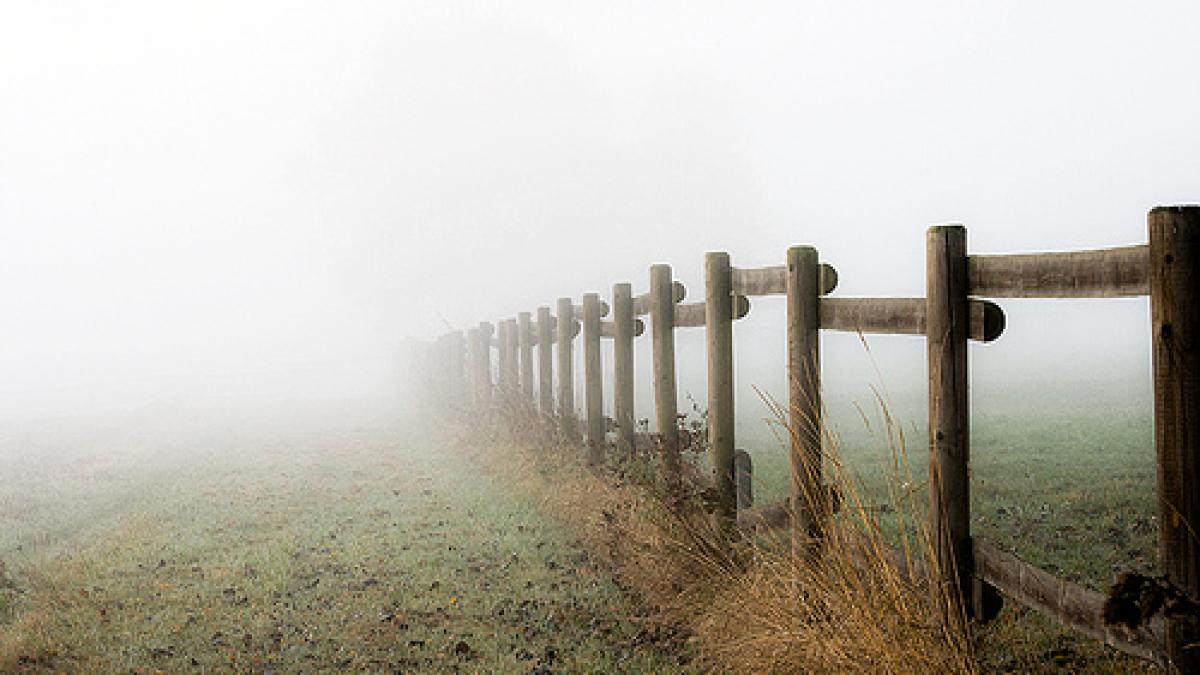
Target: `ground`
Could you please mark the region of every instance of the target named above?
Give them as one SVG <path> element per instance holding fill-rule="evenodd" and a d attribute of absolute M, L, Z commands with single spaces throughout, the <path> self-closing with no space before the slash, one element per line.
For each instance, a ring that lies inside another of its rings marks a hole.
<path fill-rule="evenodd" d="M 0 485 L 0 558 L 5 561 L 0 630 L 0 670 L 101 672 L 284 671 L 352 670 L 462 672 L 630 672 L 678 670 L 686 656 L 642 626 L 635 606 L 559 525 L 436 441 L 437 433 L 384 414 L 349 412 L 332 423 L 326 410 L 319 424 L 310 416 L 276 415 L 270 419 L 209 419 L 177 424 L 131 418 L 111 423 L 104 434 L 7 436 Z M 11 446 L 24 442 L 28 451 L 20 456 Z"/>

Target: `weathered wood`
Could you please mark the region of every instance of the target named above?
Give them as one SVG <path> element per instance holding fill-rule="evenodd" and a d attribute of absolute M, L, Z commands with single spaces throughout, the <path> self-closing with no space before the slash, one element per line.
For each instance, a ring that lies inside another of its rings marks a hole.
<path fill-rule="evenodd" d="M 706 303 L 698 302 L 696 303 L 680 304 L 674 305 L 674 327 L 678 328 L 689 327 L 706 327 Z M 746 296 L 740 295 L 730 296 L 730 304 L 731 318 L 735 320 L 743 318 L 747 315 L 750 309 L 750 301 Z"/>
<path fill-rule="evenodd" d="M 579 439 L 574 400 L 573 359 L 572 343 L 575 326 L 572 304 L 570 298 L 559 298 L 557 304 L 558 315 L 557 320 L 558 399 L 560 426 L 563 435 L 570 443 L 577 443 Z"/>
<path fill-rule="evenodd" d="M 596 293 L 588 293 L 583 296 L 584 385 L 586 420 L 586 438 L 589 464 L 597 465 L 603 463 L 605 440 L 605 419 L 603 413 L 602 371 L 600 341 L 600 333 L 601 301 Z"/>
<path fill-rule="evenodd" d="M 614 308 L 614 319 L 611 321 L 600 321 L 600 334 L 602 338 L 618 338 L 618 326 Z M 644 322 L 640 319 L 633 319 L 627 324 L 632 331 L 632 337 L 637 337 L 644 334 L 645 328 Z"/>
<path fill-rule="evenodd" d="M 794 551 L 806 559 L 813 560 L 819 551 L 825 517 L 823 481 L 823 428 L 821 399 L 819 317 L 821 283 L 817 250 L 813 247 L 799 246 L 787 250 L 786 281 L 787 303 L 787 347 L 789 394 L 790 468 L 790 501 L 798 506 L 793 515 L 792 542 Z"/>
<path fill-rule="evenodd" d="M 618 283 L 613 285 L 613 317 L 611 323 L 614 335 L 614 414 L 617 448 L 621 458 L 631 457 L 634 449 L 634 357 L 633 338 L 644 330 L 643 322 L 634 318 L 631 283 Z"/>
<path fill-rule="evenodd" d="M 1165 660 L 1162 645 L 1163 626 L 1161 617 L 1155 617 L 1148 627 L 1143 627 L 1134 632 L 1127 629 L 1107 626 L 1103 623 L 1102 612 L 1106 596 L 1058 577 L 988 543 L 977 539 L 973 543 L 975 574 L 996 587 L 1009 597 L 1050 617 L 1076 631 L 1137 657 L 1161 663 Z"/>
<path fill-rule="evenodd" d="M 454 404 L 459 405 L 465 403 L 467 397 L 464 336 L 462 331 L 456 330 L 450 333 L 448 341 L 449 357 L 449 368 L 450 398 Z"/>
<path fill-rule="evenodd" d="M 890 334 L 925 335 L 927 311 L 926 300 L 922 298 L 827 298 L 820 301 L 820 320 L 822 329 L 865 333 Z M 984 300 L 970 299 L 968 311 L 970 322 L 968 334 L 971 340 L 989 342 L 999 338 L 1005 327 L 1005 315 L 1002 309 L 994 303 Z"/>
<path fill-rule="evenodd" d="M 680 458 L 679 431 L 677 424 L 677 384 L 675 372 L 674 331 L 675 306 L 671 266 L 664 264 L 657 264 L 650 267 L 650 280 L 652 344 L 656 422 L 663 455 L 663 468 L 668 480 L 677 483 L 680 477 Z"/>
<path fill-rule="evenodd" d="M 751 455 L 745 450 L 739 449 L 735 451 L 734 458 L 736 490 L 736 504 L 739 512 L 752 508 L 754 503 L 753 490 L 753 464 Z"/>
<path fill-rule="evenodd" d="M 558 320 L 556 316 L 550 315 L 551 324 L 554 328 L 549 338 L 549 343 L 554 345 L 557 341 L 557 330 Z M 571 329 L 571 338 L 573 339 L 581 334 L 582 322 L 573 319 Z M 538 336 L 534 338 L 533 345 L 538 346 L 542 337 Z M 602 322 L 602 331 L 603 325 L 606 322 Z"/>
<path fill-rule="evenodd" d="M 507 319 L 503 322 L 502 329 L 507 335 L 507 353 L 505 357 L 506 368 L 504 372 L 505 394 L 511 402 L 516 400 L 518 394 L 519 368 L 518 360 L 519 356 L 518 333 L 517 319 Z"/>
<path fill-rule="evenodd" d="M 501 320 L 496 324 L 497 332 L 497 362 L 497 395 L 503 399 L 507 399 L 510 391 L 509 372 L 509 347 L 510 337 L 507 320 Z"/>
<path fill-rule="evenodd" d="M 490 345 L 493 328 L 492 324 L 481 321 L 476 331 L 477 342 L 475 351 L 476 363 L 476 404 L 482 406 L 490 404 L 492 400 L 493 392 Z"/>
<path fill-rule="evenodd" d="M 638 316 L 651 314 L 652 296 L 649 292 L 632 298 L 633 315 Z M 686 288 L 681 282 L 675 281 L 672 284 L 672 300 L 675 304 L 681 302 L 686 296 Z"/>
<path fill-rule="evenodd" d="M 549 307 L 542 306 L 537 309 L 538 382 L 539 394 L 539 410 L 543 417 L 551 417 L 554 413 L 553 382 L 553 365 L 552 338 L 553 332 L 556 326 L 556 321 L 551 315 Z"/>
<path fill-rule="evenodd" d="M 1169 581 L 1195 601 L 1200 600 L 1200 422 L 1200 312 L 1196 311 L 1200 298 L 1200 206 L 1155 208 L 1148 215 L 1153 375 L 1159 511 L 1159 549 L 1161 565 Z M 1166 627 L 1167 651 L 1172 665 L 1181 672 L 1200 672 L 1200 628 L 1196 620 L 1169 620 Z"/>
<path fill-rule="evenodd" d="M 602 300 L 598 300 L 600 312 L 600 319 L 609 316 L 610 312 L 610 307 L 608 303 Z M 573 312 L 575 317 L 582 317 L 584 314 L 584 309 L 582 304 L 573 305 Z"/>
<path fill-rule="evenodd" d="M 733 352 L 732 329 L 734 297 L 732 292 L 730 257 L 726 252 L 708 252 L 705 257 L 705 318 L 708 366 L 708 435 L 709 455 L 717 497 L 714 514 L 719 530 L 727 533 L 734 527 L 737 510 L 737 496 L 734 478 L 735 416 L 733 377 Z M 680 307 L 676 305 L 676 322 L 678 326 Z"/>
<path fill-rule="evenodd" d="M 926 264 L 927 268 L 927 347 L 930 462 L 930 534 L 934 541 L 935 568 L 944 591 L 938 595 L 953 602 L 948 612 L 956 615 L 961 609 L 970 614 L 972 568 L 969 509 L 969 428 L 967 343 L 969 326 L 966 231 L 961 225 L 930 227 L 927 236 Z"/>
<path fill-rule="evenodd" d="M 786 295 L 788 267 L 784 264 L 759 268 L 732 268 L 732 281 L 733 293 L 749 296 Z M 818 286 L 820 295 L 826 295 L 835 290 L 838 282 L 837 272 L 831 265 L 820 263 L 818 272 L 819 276 Z"/>
<path fill-rule="evenodd" d="M 977 296 L 1027 298 L 1097 298 L 1147 295 L 1149 291 L 1149 248 L 1145 244 L 1118 248 L 1065 252 L 999 255 L 972 255 L 968 262 L 970 293 Z"/>
<path fill-rule="evenodd" d="M 517 320 L 518 330 L 517 336 L 518 348 L 519 371 L 520 375 L 519 386 L 521 401 L 527 404 L 533 402 L 535 394 L 533 384 L 532 333 L 531 316 L 530 312 L 519 312 Z"/>
<path fill-rule="evenodd" d="M 737 516 L 737 525 L 740 529 L 749 530 L 772 530 L 788 526 L 792 520 L 793 511 L 788 500 L 761 507 L 747 509 L 739 512 Z"/>

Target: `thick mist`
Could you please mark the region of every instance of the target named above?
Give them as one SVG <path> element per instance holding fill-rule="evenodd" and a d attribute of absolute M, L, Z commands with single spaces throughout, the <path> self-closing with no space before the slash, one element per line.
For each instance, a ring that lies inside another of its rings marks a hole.
<path fill-rule="evenodd" d="M 0 409 L 7 418 L 192 404 L 240 405 L 284 400 L 398 397 L 406 342 L 506 317 L 627 280 L 643 293 L 649 264 L 669 261 L 695 301 L 702 297 L 702 253 L 726 249 L 737 266 L 779 265 L 789 244 L 812 243 L 840 273 L 840 296 L 921 296 L 925 227 L 961 221 L 974 253 L 1117 246 L 1145 241 L 1145 212 L 1155 205 L 1196 201 L 1200 182 L 1200 93 L 1195 73 L 1200 47 L 1179 31 L 1200 19 L 1194 3 L 1059 2 L 1025 6 L 940 3 L 482 3 L 10 3 L 0 24 L 0 316 L 5 317 Z M 974 390 L 1078 382 L 1144 395 L 1149 383 L 1148 308 L 1143 300 L 1004 303 L 1009 329 L 998 343 L 972 348 Z M 825 337 L 825 382 L 832 392 L 863 396 L 871 384 L 923 396 L 924 345 L 914 338 Z M 738 394 L 746 414 L 761 414 L 753 387 L 783 391 L 783 302 L 761 298 L 736 330 Z M 679 335 L 680 389 L 704 397 L 702 330 Z M 638 406 L 649 411 L 648 376 L 641 374 Z"/>

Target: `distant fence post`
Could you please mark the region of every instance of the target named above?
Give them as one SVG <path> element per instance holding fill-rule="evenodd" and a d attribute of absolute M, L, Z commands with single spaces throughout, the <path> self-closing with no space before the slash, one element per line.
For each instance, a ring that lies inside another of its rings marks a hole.
<path fill-rule="evenodd" d="M 791 442 L 790 466 L 791 474 L 790 504 L 794 519 L 792 531 L 793 550 L 798 554 L 810 559 L 818 553 L 824 522 L 826 497 L 823 482 L 821 381 L 820 376 L 820 336 L 819 301 L 822 290 L 817 249 L 807 246 L 796 246 L 787 250 L 787 350 L 789 389 L 789 422 Z"/>
<path fill-rule="evenodd" d="M 549 307 L 543 305 L 537 309 L 538 349 L 538 364 L 539 410 L 543 418 L 548 419 L 554 415 L 552 351 L 554 327 Z"/>
<path fill-rule="evenodd" d="M 675 309 L 671 266 L 664 264 L 657 264 L 650 267 L 650 311 L 652 327 L 652 344 L 656 419 L 663 458 L 663 466 L 668 482 L 679 481 L 681 469 L 679 431 L 677 423 L 677 386 L 675 370 L 674 337 L 674 315 Z"/>
<path fill-rule="evenodd" d="M 464 403 L 466 396 L 466 386 L 464 362 L 464 346 L 463 333 L 460 329 L 449 333 L 449 340 L 450 360 L 449 364 L 450 398 L 454 404 L 460 406 Z"/>
<path fill-rule="evenodd" d="M 930 534 L 934 540 L 935 570 L 943 584 L 949 584 L 950 613 L 970 613 L 971 581 L 974 574 L 970 536 L 969 419 L 967 344 L 970 326 L 968 264 L 965 228 L 960 225 L 930 227 L 927 234 L 927 289 L 926 293 L 928 370 L 928 414 L 930 453 Z"/>
<path fill-rule="evenodd" d="M 1160 532 L 1159 537 L 1160 562 L 1169 581 L 1193 600 L 1200 600 L 1200 466 L 1200 315 L 1196 310 L 1200 297 L 1200 206 L 1154 208 L 1148 215 L 1154 397 Z M 1200 672 L 1200 626 L 1193 617 L 1166 617 L 1166 649 L 1171 665 L 1181 673 Z"/>
<path fill-rule="evenodd" d="M 518 312 L 518 345 L 520 380 L 520 396 L 523 407 L 527 407 L 534 402 L 533 377 L 531 312 Z"/>
<path fill-rule="evenodd" d="M 622 459 L 632 457 L 635 445 L 634 410 L 634 318 L 631 283 L 616 283 L 613 288 L 614 356 L 614 413 L 617 447 Z"/>
<path fill-rule="evenodd" d="M 573 360 L 572 345 L 574 330 L 574 313 L 571 298 L 559 298 L 557 302 L 558 318 L 557 330 L 558 384 L 559 393 L 558 400 L 561 432 L 572 443 L 577 443 L 579 439 L 574 403 Z"/>
<path fill-rule="evenodd" d="M 492 324 L 481 321 L 476 331 L 475 356 L 476 405 L 483 406 L 490 404 L 492 397 L 491 362 L 491 337 L 493 330 Z"/>
<path fill-rule="evenodd" d="M 583 296 L 584 389 L 585 399 L 588 458 L 589 463 L 597 465 L 603 462 L 605 439 L 605 424 L 603 409 L 602 373 L 600 335 L 601 307 L 598 293 L 588 293 Z"/>
<path fill-rule="evenodd" d="M 517 401 L 518 377 L 518 334 L 516 319 L 506 319 L 503 323 L 503 331 L 506 335 L 505 347 L 506 351 L 504 359 L 506 367 L 503 373 L 503 378 L 505 385 L 505 397 L 510 403 Z"/>
<path fill-rule="evenodd" d="M 509 341 L 510 337 L 506 320 L 499 320 L 496 325 L 497 333 L 496 337 L 497 359 L 497 377 L 496 381 L 498 397 L 503 400 L 509 397 L 509 383 L 508 379 L 509 365 Z"/>
<path fill-rule="evenodd" d="M 735 451 L 734 459 L 735 471 L 735 479 L 737 487 L 737 509 L 743 510 L 752 508 L 754 504 L 753 491 L 753 464 L 751 455 L 747 451 L 739 449 Z"/>
<path fill-rule="evenodd" d="M 733 377 L 732 321 L 734 296 L 732 290 L 731 267 L 728 252 L 708 252 L 705 257 L 705 318 L 708 365 L 708 431 L 709 451 L 717 497 L 715 517 L 722 532 L 731 531 L 736 521 L 737 511 L 734 458 L 735 448 L 735 411 Z"/>

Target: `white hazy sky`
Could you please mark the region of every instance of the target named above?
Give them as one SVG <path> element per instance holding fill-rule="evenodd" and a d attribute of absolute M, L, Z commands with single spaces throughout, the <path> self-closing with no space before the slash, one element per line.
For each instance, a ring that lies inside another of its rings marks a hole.
<path fill-rule="evenodd" d="M 729 250 L 736 265 L 780 264 L 788 244 L 811 243 L 841 272 L 843 295 L 920 295 L 923 291 L 923 231 L 930 223 L 963 222 L 975 252 L 1063 249 L 1140 243 L 1151 206 L 1200 201 L 1200 3 L 1192 2 L 369 2 L 54 2 L 6 0 L 0 10 L 0 403 L 4 410 L 83 410 L 181 397 L 382 392 L 394 387 L 400 341 L 500 318 L 625 280 L 644 290 L 649 263 L 670 261 L 698 297 L 703 251 Z M 1146 305 L 1137 300 L 1106 303 L 1011 303 L 1007 340 L 979 349 L 977 374 L 1055 368 L 1144 374 Z M 765 299 L 739 331 L 741 384 L 782 381 L 777 369 L 755 371 L 782 358 L 782 305 Z M 919 340 L 876 351 L 903 382 L 924 367 Z M 829 338 L 831 364 L 858 347 Z M 694 337 L 685 337 L 681 357 L 698 355 Z"/>

